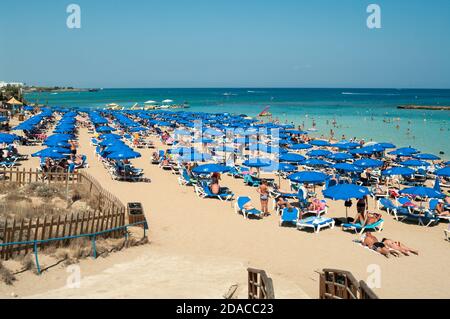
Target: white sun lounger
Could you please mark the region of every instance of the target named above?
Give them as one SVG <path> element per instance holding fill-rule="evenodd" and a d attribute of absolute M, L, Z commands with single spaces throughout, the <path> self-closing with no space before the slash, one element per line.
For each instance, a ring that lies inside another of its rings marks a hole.
<path fill-rule="evenodd" d="M 311 216 L 297 221 L 297 229 L 311 228 L 313 229 L 315 233 L 319 233 L 322 228 L 330 227 L 331 229 L 335 227 L 335 223 L 334 219 L 322 216 L 319 217 L 315 216 Z"/>

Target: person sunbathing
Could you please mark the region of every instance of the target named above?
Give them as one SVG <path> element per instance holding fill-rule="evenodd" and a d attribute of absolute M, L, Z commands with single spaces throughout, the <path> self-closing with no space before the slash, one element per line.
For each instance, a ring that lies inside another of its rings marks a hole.
<path fill-rule="evenodd" d="M 362 245 L 374 250 L 375 251 L 381 254 L 387 258 L 389 258 L 391 254 L 397 257 L 401 255 L 398 252 L 394 250 L 390 250 L 385 244 L 381 242 L 373 235 L 370 232 L 365 234 L 361 237 L 361 241 Z"/>
<path fill-rule="evenodd" d="M 247 203 L 243 205 L 243 208 L 248 211 L 250 211 L 254 209 L 256 209 L 252 204 L 250 200 L 248 203 L 247 201 Z"/>
<path fill-rule="evenodd" d="M 409 256 L 409 253 L 414 253 L 412 254 L 418 255 L 419 254 L 418 250 L 413 249 L 408 247 L 404 245 L 400 242 L 391 240 L 392 239 L 383 238 L 382 243 L 384 243 L 385 246 L 389 248 L 400 252 L 406 256 Z"/>
<path fill-rule="evenodd" d="M 281 196 L 278 196 L 276 199 L 276 203 L 277 207 L 281 210 L 285 208 L 289 205 L 289 203 L 286 199 Z"/>
<path fill-rule="evenodd" d="M 211 192 L 214 194 L 219 194 L 220 192 L 220 184 L 219 186 L 218 181 L 213 181 L 213 183 L 211 183 L 210 188 Z"/>
<path fill-rule="evenodd" d="M 440 199 L 437 204 L 435 210 L 438 216 L 450 216 L 450 211 L 449 213 L 448 208 L 446 211 L 444 201 Z"/>
<path fill-rule="evenodd" d="M 325 206 L 326 206 L 324 202 L 316 198 L 314 199 L 313 199 L 308 207 L 308 211 L 315 212 L 319 212 L 325 210 Z"/>

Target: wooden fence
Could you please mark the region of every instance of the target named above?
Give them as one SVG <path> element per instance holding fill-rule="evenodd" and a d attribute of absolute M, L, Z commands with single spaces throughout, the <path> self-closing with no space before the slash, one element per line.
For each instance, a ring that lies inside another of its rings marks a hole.
<path fill-rule="evenodd" d="M 323 271 L 320 275 L 320 285 L 319 298 L 322 299 L 378 299 L 377 295 L 368 287 L 366 283 L 362 281 L 358 282 L 350 272 L 341 270 L 331 269 L 323 269 Z"/>
<path fill-rule="evenodd" d="M 4 177 L 0 183 L 13 183 L 19 185 L 38 182 L 58 183 L 62 186 L 70 186 L 83 184 L 87 189 L 89 193 L 97 201 L 93 211 L 89 211 L 61 216 L 45 216 L 29 219 L 12 219 L 8 218 L 0 219 L 0 242 L 4 243 L 23 242 L 71 236 L 83 234 L 95 233 L 126 225 L 125 215 L 126 209 L 117 197 L 107 191 L 91 176 L 84 172 L 76 173 L 69 173 L 57 172 L 47 173 L 47 179 L 42 179 L 42 172 L 27 170 L 12 169 L 0 171 Z M 26 254 L 34 249 L 32 244 L 18 244 L 0 247 L 0 259 L 6 260 L 20 253 Z M 115 237 L 124 235 L 122 229 L 102 235 L 104 237 Z M 54 245 L 60 246 L 69 242 L 58 241 L 53 243 L 40 243 L 39 246 Z"/>
<path fill-rule="evenodd" d="M 275 299 L 275 297 L 272 279 L 268 277 L 265 271 L 263 270 L 248 268 L 248 299 Z"/>

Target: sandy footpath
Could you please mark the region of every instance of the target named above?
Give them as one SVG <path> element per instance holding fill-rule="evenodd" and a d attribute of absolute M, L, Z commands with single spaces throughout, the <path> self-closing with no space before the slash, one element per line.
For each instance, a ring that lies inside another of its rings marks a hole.
<path fill-rule="evenodd" d="M 90 166 L 87 171 L 101 182 L 103 186 L 119 197 L 124 203 L 137 201 L 142 202 L 150 228 L 149 233 L 151 244 L 126 250 L 95 261 L 87 260 L 81 262 L 83 280 L 81 289 L 63 289 L 68 275 L 63 267 L 55 268 L 39 277 L 29 273 L 17 276 L 19 280 L 13 287 L 0 286 L 0 297 L 8 297 L 13 290 L 21 297 L 119 298 L 124 297 L 149 298 L 221 298 L 231 285 L 238 283 L 237 297 L 246 297 L 246 266 L 264 269 L 274 280 L 275 296 L 290 298 L 316 298 L 318 294 L 318 276 L 315 271 L 324 268 L 338 268 L 351 271 L 358 279 L 370 280 L 368 270 L 379 267 L 381 276 L 381 287 L 373 289 L 379 296 L 385 298 L 450 298 L 450 264 L 449 243 L 444 240 L 443 230 L 448 226 L 443 224 L 430 228 L 401 223 L 384 213 L 385 225 L 383 232 L 376 235 L 380 240 L 385 237 L 401 241 L 419 250 L 421 255 L 387 259 L 354 243 L 357 236 L 337 228 L 316 234 L 298 231 L 294 228 L 278 227 L 278 217 L 274 214 L 262 220 L 244 220 L 242 216 L 235 214 L 231 203 L 198 198 L 191 187 L 183 187 L 178 185 L 176 176 L 149 163 L 152 149 L 139 150 L 143 157 L 132 161 L 136 167 L 144 168 L 146 177 L 151 178 L 152 183 L 129 183 L 112 181 L 106 170 L 94 157 L 94 148 L 90 145 L 87 130 L 81 128 L 79 152 L 87 155 Z M 258 204 L 256 190 L 244 185 L 242 181 L 224 175 L 222 185 L 231 188 L 236 195 L 250 196 Z M 329 215 L 333 217 L 345 216 L 343 202 L 330 202 Z M 23 163 L 23 167 L 37 167 L 38 159 L 33 158 Z M 20 151 L 29 155 L 37 149 L 23 146 Z M 354 207 L 350 212 L 351 217 L 355 214 Z M 371 201 L 369 207 L 374 208 L 375 203 Z M 156 141 L 157 148 L 162 146 Z"/>

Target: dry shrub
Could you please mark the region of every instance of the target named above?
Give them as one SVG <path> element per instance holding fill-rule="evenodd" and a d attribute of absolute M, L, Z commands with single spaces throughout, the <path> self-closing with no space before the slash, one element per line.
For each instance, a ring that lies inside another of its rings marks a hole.
<path fill-rule="evenodd" d="M 21 261 L 21 264 L 23 268 L 23 270 L 31 270 L 36 267 L 35 266 L 33 259 L 32 254 L 27 254 L 26 257 L 25 255 Z"/>
<path fill-rule="evenodd" d="M 31 202 L 31 198 L 30 200 L 29 196 L 25 196 L 20 190 L 16 189 L 17 190 L 12 190 L 6 195 L 5 200 L 5 201 L 14 202 L 20 202 L 22 201 L 27 202 Z"/>
<path fill-rule="evenodd" d="M 71 240 L 70 244 L 68 248 L 69 250 L 69 257 L 77 260 L 87 257 L 91 255 L 91 250 L 90 241 L 86 238 L 78 238 Z"/>
<path fill-rule="evenodd" d="M 47 198 L 57 197 L 64 198 L 64 193 L 63 195 L 64 190 L 65 189 L 60 186 L 54 185 L 40 184 L 35 190 L 35 194 L 40 197 Z"/>
<path fill-rule="evenodd" d="M 0 277 L 3 282 L 8 285 L 12 285 L 13 283 L 16 279 L 10 270 L 8 269 L 0 262 Z"/>

